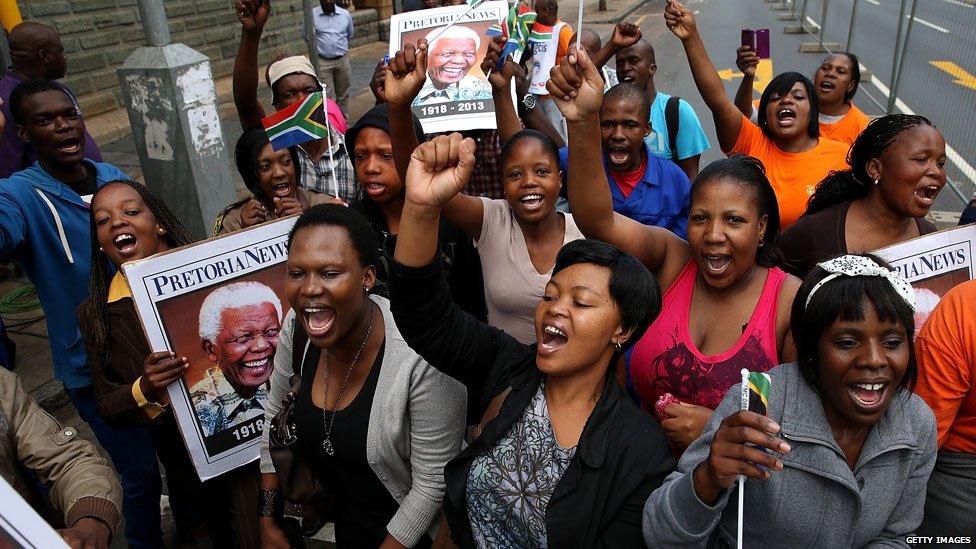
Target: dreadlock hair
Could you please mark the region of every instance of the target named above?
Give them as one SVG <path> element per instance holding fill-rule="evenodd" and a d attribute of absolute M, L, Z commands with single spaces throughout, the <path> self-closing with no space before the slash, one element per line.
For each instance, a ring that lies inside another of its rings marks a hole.
<path fill-rule="evenodd" d="M 9 99 L 9 107 L 11 111 L 11 115 L 15 124 L 25 124 L 24 104 L 27 99 L 37 94 L 52 91 L 57 91 L 63 93 L 74 103 L 69 93 L 59 84 L 54 81 L 34 79 L 25 81 L 15 86 L 11 92 Z"/>
<path fill-rule="evenodd" d="M 90 218 L 91 262 L 90 295 L 79 307 L 78 314 L 80 323 L 89 327 L 93 341 L 86 341 L 88 355 L 99 365 L 105 364 L 109 359 L 110 349 L 106 347 L 107 323 L 105 310 L 112 273 L 109 268 L 110 260 L 99 246 L 95 221 L 93 214 Z M 146 186 L 130 180 L 115 180 L 107 183 L 97 190 L 92 197 L 92 205 L 103 190 L 113 184 L 127 185 L 136 191 L 156 218 L 157 223 L 165 229 L 164 239 L 171 248 L 180 247 L 196 242 L 196 238 L 183 224 L 159 196 Z"/>
<path fill-rule="evenodd" d="M 247 189 L 256 197 L 263 201 L 270 202 L 272 198 L 264 196 L 264 192 L 261 187 L 258 172 L 258 158 L 263 149 L 270 144 L 266 131 L 261 126 L 243 132 L 235 147 L 235 164 Z M 293 165 L 296 170 L 296 178 L 299 164 L 298 156 L 294 147 L 290 147 L 289 151 Z"/>
<path fill-rule="evenodd" d="M 921 125 L 927 125 L 935 127 L 929 119 L 919 115 L 893 114 L 872 120 L 853 143 L 847 157 L 847 163 L 852 169 L 840 171 L 833 171 L 819 183 L 814 193 L 809 200 L 805 215 L 811 215 L 839 203 L 862 198 L 868 195 L 873 186 L 872 178 L 867 174 L 866 167 L 869 160 L 878 158 L 887 150 L 900 134 Z"/>
<path fill-rule="evenodd" d="M 709 182 L 721 180 L 731 181 L 750 190 L 757 208 L 758 217 L 766 217 L 766 229 L 757 251 L 755 261 L 758 265 L 769 268 L 783 264 L 783 255 L 777 244 L 780 232 L 780 220 L 778 204 L 775 193 L 765 173 L 764 165 L 756 158 L 741 154 L 734 155 L 714 161 L 701 170 L 691 186 L 692 203 L 697 191 Z"/>
<path fill-rule="evenodd" d="M 795 84 L 799 82 L 804 85 L 810 107 L 810 112 L 807 130 L 809 137 L 819 138 L 819 110 L 814 84 L 807 77 L 797 72 L 790 71 L 776 76 L 767 86 L 761 95 L 757 119 L 758 125 L 767 137 L 772 139 L 773 135 L 767 119 L 766 110 L 771 98 L 775 94 L 781 97 L 789 93 Z"/>

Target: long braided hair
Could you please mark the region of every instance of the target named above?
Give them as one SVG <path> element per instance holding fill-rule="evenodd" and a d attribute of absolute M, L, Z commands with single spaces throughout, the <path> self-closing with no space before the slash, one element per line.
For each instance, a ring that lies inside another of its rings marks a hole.
<path fill-rule="evenodd" d="M 891 114 L 871 121 L 854 142 L 848 154 L 847 163 L 851 169 L 832 172 L 819 183 L 814 194 L 810 197 L 805 215 L 810 215 L 842 202 L 859 199 L 868 195 L 873 185 L 872 179 L 867 173 L 866 168 L 869 161 L 874 158 L 879 158 L 891 145 L 901 133 L 922 125 L 935 126 L 930 120 L 921 115 Z"/>
<path fill-rule="evenodd" d="M 109 266 L 110 260 L 99 245 L 94 215 L 90 216 L 91 258 L 90 296 L 79 306 L 78 315 L 80 323 L 88 326 L 93 340 L 88 342 L 89 363 L 101 367 L 108 361 L 110 349 L 106 348 L 107 324 L 105 309 L 111 277 Z M 158 195 L 146 186 L 130 180 L 115 180 L 107 183 L 93 194 L 92 203 L 101 191 L 113 184 L 123 184 L 135 189 L 155 217 L 158 224 L 166 230 L 164 237 L 169 246 L 173 248 L 184 246 L 196 242 L 196 238 L 180 221 L 172 211 Z"/>

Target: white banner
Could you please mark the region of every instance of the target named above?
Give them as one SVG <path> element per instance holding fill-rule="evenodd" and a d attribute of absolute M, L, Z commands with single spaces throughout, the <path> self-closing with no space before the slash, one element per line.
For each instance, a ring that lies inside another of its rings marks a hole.
<path fill-rule="evenodd" d="M 916 294 L 916 310 L 915 319 L 916 329 L 921 327 L 943 295 L 951 288 L 963 282 L 976 278 L 976 263 L 973 258 L 976 251 L 976 224 L 933 233 L 881 249 L 873 253 L 887 261 L 912 284 Z"/>
<path fill-rule="evenodd" d="M 136 308 L 153 352 L 171 351 L 188 359 L 190 367 L 181 380 L 169 386 L 168 393 L 182 435 L 201 480 L 208 479 L 257 459 L 269 384 L 281 321 L 289 306 L 283 290 L 284 284 L 287 234 L 298 217 L 290 217 L 122 265 L 131 287 Z"/>
<path fill-rule="evenodd" d="M 508 11 L 507 1 L 493 0 L 484 2 L 474 9 L 466 5 L 427 9 L 392 15 L 391 20 L 389 53 L 391 58 L 408 43 L 415 44 L 421 37 L 429 40 L 427 79 L 412 106 L 413 112 L 419 119 L 426 133 L 497 128 L 491 86 L 480 66 L 486 54 L 490 38 L 485 33 L 492 24 L 504 24 Z M 442 30 L 456 20 L 447 31 Z"/>

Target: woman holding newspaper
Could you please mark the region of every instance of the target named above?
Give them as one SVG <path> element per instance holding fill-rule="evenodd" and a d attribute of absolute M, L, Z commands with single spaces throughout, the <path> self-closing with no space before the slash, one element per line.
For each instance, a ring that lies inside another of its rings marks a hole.
<path fill-rule="evenodd" d="M 200 482 L 168 405 L 167 386 L 179 380 L 189 367 L 187 359 L 168 352 L 152 353 L 135 308 L 128 282 L 120 268 L 123 263 L 142 259 L 167 250 L 193 243 L 195 239 L 160 198 L 146 186 L 128 180 L 106 183 L 92 198 L 92 270 L 90 296 L 77 310 L 95 386 L 97 410 L 109 423 L 117 425 L 149 425 L 157 456 L 165 469 L 170 502 L 180 540 L 189 541 L 209 536 L 215 547 L 258 547 L 259 537 L 253 519 L 257 504 L 256 467 L 246 466 L 204 483 Z M 159 497 L 161 489 L 158 478 L 153 486 L 140 489 L 154 489 Z M 109 270 L 109 261 L 117 268 L 114 277 Z"/>
<path fill-rule="evenodd" d="M 701 544 L 709 540 L 735 544 L 737 515 L 744 512 L 742 540 L 746 546 L 764 547 L 796 545 L 822 547 L 902 546 L 922 521 L 925 486 L 936 460 L 936 426 L 932 412 L 912 390 L 918 373 L 912 344 L 914 292 L 907 282 L 880 260 L 868 255 L 848 255 L 819 264 L 804 281 L 794 301 L 791 322 L 797 347 L 797 361 L 771 369 L 767 416 L 740 410 L 740 386 L 732 387 L 712 416 L 701 437 L 690 446 L 662 487 L 651 495 L 644 510 L 644 538 L 650 547 Z M 732 493 L 743 489 L 738 510 Z M 744 484 L 734 485 L 738 474 L 746 477 Z"/>

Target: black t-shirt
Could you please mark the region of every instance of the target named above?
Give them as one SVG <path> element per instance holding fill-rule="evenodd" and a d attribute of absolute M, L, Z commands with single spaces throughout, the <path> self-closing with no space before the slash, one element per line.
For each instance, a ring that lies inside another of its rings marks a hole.
<path fill-rule="evenodd" d="M 78 181 L 64 183 L 82 197 L 94 194 L 97 189 L 97 182 L 95 169 L 87 164 L 82 163 L 85 173 L 85 177 Z"/>
<path fill-rule="evenodd" d="M 368 462 L 366 452 L 369 419 L 384 355 L 384 342 L 360 391 L 348 406 L 336 412 L 329 439 L 334 449 L 334 455 L 327 455 L 322 446 L 325 435 L 325 421 L 332 422 L 332 411 L 324 412 L 312 402 L 311 390 L 322 350 L 311 344 L 302 368 L 301 385 L 295 408 L 295 417 L 299 439 L 315 461 L 314 466 L 322 478 L 336 509 L 335 532 L 337 544 L 340 548 L 354 547 L 377 548 L 387 535 L 386 526 L 400 507 L 378 478 Z M 343 379 L 329 378 L 328 383 L 342 383 Z"/>

